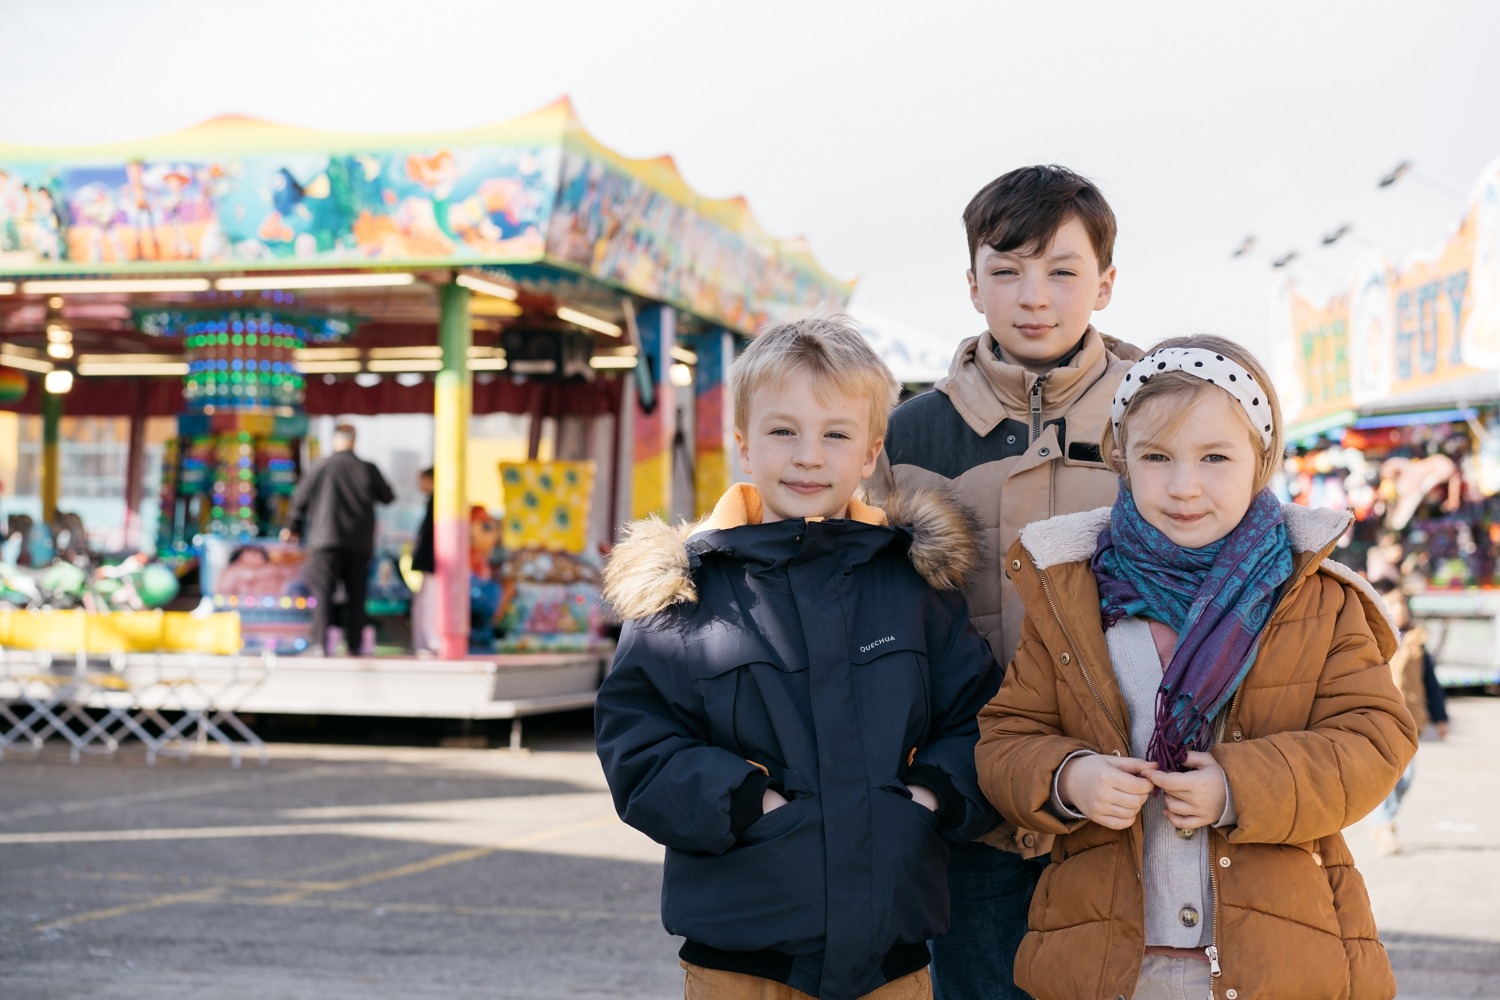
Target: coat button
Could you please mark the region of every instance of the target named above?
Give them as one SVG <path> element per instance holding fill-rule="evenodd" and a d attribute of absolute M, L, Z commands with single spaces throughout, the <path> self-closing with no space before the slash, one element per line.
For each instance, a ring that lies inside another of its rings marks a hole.
<path fill-rule="evenodd" d="M 1316 852 L 1312 852 L 1312 858 L 1315 864 L 1322 867 L 1323 860 L 1320 853 Z"/>
<path fill-rule="evenodd" d="M 1192 839 L 1196 832 L 1196 828 L 1178 828 L 1176 832 L 1178 837 L 1185 840 Z"/>
<path fill-rule="evenodd" d="M 1071 657 L 1069 653 L 1065 652 L 1059 655 L 1060 664 L 1067 665 L 1071 663 Z"/>
<path fill-rule="evenodd" d="M 1039 455 L 1044 458 L 1050 455 L 1050 448 L 1043 447 L 1039 451 Z"/>
<path fill-rule="evenodd" d="M 1027 848 L 1032 848 L 1035 844 L 1035 837 L 1032 833 L 1028 832 L 1021 837 L 1022 845 Z"/>
<path fill-rule="evenodd" d="M 1010 567 L 1012 571 L 1017 571 L 1021 568 L 1021 564 L 1019 560 L 1012 560 Z"/>
<path fill-rule="evenodd" d="M 1226 856 L 1224 857 L 1220 857 L 1218 862 L 1221 868 L 1227 868 L 1231 866 L 1231 860 Z"/>
<path fill-rule="evenodd" d="M 1226 996 L 1227 1000 L 1237 1000 L 1239 995 L 1236 989 L 1231 988 L 1226 991 Z"/>
<path fill-rule="evenodd" d="M 1232 734 L 1232 739 L 1235 741 L 1242 741 L 1243 735 L 1240 730 L 1235 730 Z"/>
<path fill-rule="evenodd" d="M 1193 906 L 1184 906 L 1179 913 L 1179 919 L 1182 924 L 1187 927 L 1193 927 L 1197 925 L 1199 921 L 1199 913 Z"/>

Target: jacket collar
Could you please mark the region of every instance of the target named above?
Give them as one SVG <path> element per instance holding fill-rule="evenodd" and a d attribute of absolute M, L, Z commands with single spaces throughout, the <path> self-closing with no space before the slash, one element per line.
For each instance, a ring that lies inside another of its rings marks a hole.
<path fill-rule="evenodd" d="M 1322 569 L 1357 589 L 1373 629 L 1377 621 L 1383 621 L 1391 634 L 1384 636 L 1375 630 L 1384 655 L 1389 656 L 1394 647 L 1397 627 L 1384 601 L 1363 576 L 1339 562 L 1326 556 L 1354 519 L 1348 511 L 1283 503 L 1282 510 L 1293 551 L 1299 556 L 1293 582 Z M 1099 533 L 1109 525 L 1111 507 L 1102 507 L 1089 511 L 1059 516 L 1025 526 L 1020 533 L 1020 543 L 1039 571 L 1065 563 L 1088 562 L 1094 553 Z"/>
<path fill-rule="evenodd" d="M 1109 526 L 1112 507 L 1106 506 L 1083 512 L 1059 516 L 1027 525 L 1020 533 L 1021 542 L 1039 569 L 1067 562 L 1085 561 L 1091 558 L 1095 550 L 1099 533 Z M 1353 518 L 1347 511 L 1283 503 L 1282 512 L 1294 552 L 1318 552 L 1340 538 Z"/>
<path fill-rule="evenodd" d="M 604 597 L 624 619 L 642 618 L 680 603 L 696 603 L 698 590 L 692 574 L 706 554 L 718 552 L 734 558 L 749 557 L 756 540 L 775 544 L 807 523 L 801 520 L 758 526 L 762 500 L 751 484 L 736 484 L 722 497 L 711 514 L 699 522 L 671 526 L 655 516 L 629 524 L 604 569 Z M 853 499 L 847 521 L 870 535 L 863 543 L 877 547 L 903 542 L 913 568 L 935 589 L 960 591 L 982 562 L 982 529 L 972 512 L 943 491 L 924 490 L 890 496 L 883 510 Z M 762 538 L 752 538 L 741 530 L 749 528 Z M 777 532 L 778 524 L 787 526 L 785 532 Z"/>
<path fill-rule="evenodd" d="M 1066 362 L 1041 376 L 1022 366 L 1002 360 L 997 353 L 995 340 L 988 330 L 963 342 L 956 353 L 948 375 L 934 383 L 936 388 L 947 395 L 963 419 L 981 436 L 986 435 L 1005 418 L 1029 412 L 1031 391 L 1039 379 L 1044 379 L 1042 391 L 1044 415 L 1065 410 L 1096 383 L 1111 361 L 1105 339 L 1091 324 L 1086 330 L 1080 345 Z"/>
<path fill-rule="evenodd" d="M 711 514 L 694 527 L 694 533 L 731 528 L 744 525 L 761 523 L 763 515 L 763 503 L 755 487 L 748 483 L 736 483 L 720 499 Z M 888 524 L 884 510 L 864 503 L 855 497 L 850 499 L 847 520 L 882 526 Z"/>

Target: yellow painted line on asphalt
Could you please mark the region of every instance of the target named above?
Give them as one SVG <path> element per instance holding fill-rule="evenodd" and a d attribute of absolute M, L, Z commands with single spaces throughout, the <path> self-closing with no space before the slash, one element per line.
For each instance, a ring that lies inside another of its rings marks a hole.
<path fill-rule="evenodd" d="M 222 906 L 241 906 L 254 907 L 281 906 L 338 911 L 355 911 L 380 915 L 443 915 L 447 916 L 571 920 L 623 920 L 656 923 L 660 918 L 654 907 L 646 911 L 500 906 L 472 906 L 436 903 L 400 902 L 381 902 L 319 898 L 278 899 L 274 897 L 239 897 L 223 895 L 223 888 L 214 888 L 197 892 L 161 896 L 128 904 L 124 904 L 37 925 L 33 929 L 37 932 L 61 930 L 80 924 L 176 905 L 207 902 Z"/>
<path fill-rule="evenodd" d="M 312 889 L 292 892 L 267 898 L 268 902 L 296 902 L 312 892 L 335 892 L 362 887 L 396 878 L 422 873 L 450 865 L 472 860 L 502 851 L 513 850 L 620 822 L 613 815 L 567 825 L 546 829 L 512 839 L 495 846 L 478 847 L 448 852 L 425 860 L 363 875 Z"/>
<path fill-rule="evenodd" d="M 243 792 L 247 789 L 319 778 L 342 773 L 342 768 L 323 766 L 304 771 L 266 775 L 251 773 L 250 780 L 220 780 L 115 796 L 56 802 L 8 810 L 5 815 L 7 819 L 26 818 L 101 809 L 111 809 L 129 805 L 187 798 L 227 791 Z"/>
<path fill-rule="evenodd" d="M 293 884 L 304 881 L 310 876 L 335 871 L 356 868 L 383 860 L 393 855 L 410 852 L 403 848 L 388 848 L 366 852 L 357 856 L 340 858 L 334 861 L 312 865 L 284 872 L 269 882 Z"/>
<path fill-rule="evenodd" d="M 56 872 L 48 870 L 13 870 L 0 870 L 0 878 L 12 880 L 30 878 L 40 881 L 66 879 L 127 884 L 148 884 L 214 886 L 226 889 L 271 889 L 288 890 L 309 888 L 318 889 L 331 884 L 326 882 L 314 882 L 291 876 L 279 878 L 243 878 L 208 876 L 174 875 L 144 872 Z M 366 859 L 355 859 L 355 863 Z"/>
<path fill-rule="evenodd" d="M 0 834 L 0 845 L 32 845 L 250 838 L 276 836 L 296 836 L 347 833 L 347 824 L 327 823 L 302 823 L 298 824 L 282 824 L 87 831 L 44 831 Z M 549 829 L 481 849 L 485 851 L 513 849 L 531 843 L 619 822 L 611 816 L 565 827 Z M 380 824 L 360 823 L 359 836 L 371 836 Z"/>
<path fill-rule="evenodd" d="M 52 831 L 0 834 L 0 845 L 13 844 L 63 844 L 221 839 L 328 834 L 340 833 L 340 827 L 334 824 L 282 824 L 277 825 L 204 827 L 85 831 Z"/>
<path fill-rule="evenodd" d="M 533 907 L 473 906 L 433 903 L 399 902 L 384 903 L 365 900 L 350 900 L 315 898 L 294 900 L 282 903 L 268 897 L 226 897 L 216 902 L 223 904 L 253 906 L 284 905 L 305 908 L 363 912 L 381 914 L 401 914 L 512 917 L 569 920 L 578 919 L 621 919 L 657 923 L 660 919 L 659 911 L 653 905 L 645 911 L 590 910 L 576 909 L 552 909 Z"/>
<path fill-rule="evenodd" d="M 37 925 L 33 928 L 37 933 L 63 929 L 81 924 L 184 903 L 216 902 L 226 890 L 222 887 L 212 887 L 195 892 L 166 895 L 135 903 L 125 904 L 75 915 Z"/>
<path fill-rule="evenodd" d="M 347 890 L 424 872 L 508 850 L 514 850 L 620 822 L 616 816 L 611 815 L 542 830 L 513 838 L 497 845 L 452 851 L 418 862 L 395 867 L 336 882 L 304 884 L 286 893 L 237 902 L 261 905 L 305 905 L 310 896 Z M 99 910 L 37 925 L 34 930 L 46 931 L 172 905 L 202 902 L 224 902 L 224 894 L 233 885 L 219 884 L 194 892 L 163 895 L 148 900 Z M 207 836 L 238 828 L 205 828 L 191 831 L 127 831 L 103 832 L 112 839 L 119 839 L 121 834 L 141 835 L 175 833 L 195 833 Z M 56 837 L 60 834 L 28 834 L 0 836 L 0 843 L 28 843 L 37 841 L 5 839 L 13 837 Z M 304 832 L 321 833 L 338 832 L 338 827 L 324 825 L 298 826 Z M 182 839 L 166 836 L 138 836 L 125 839 Z M 371 908 L 369 903 L 350 903 L 351 908 Z M 76 836 L 94 836 L 95 831 L 81 831 Z M 254 832 L 268 828 L 242 828 Z M 272 887 L 273 880 L 266 880 L 265 887 Z M 273 828 L 284 832 L 292 827 Z M 81 839 L 60 842 L 86 842 Z"/>

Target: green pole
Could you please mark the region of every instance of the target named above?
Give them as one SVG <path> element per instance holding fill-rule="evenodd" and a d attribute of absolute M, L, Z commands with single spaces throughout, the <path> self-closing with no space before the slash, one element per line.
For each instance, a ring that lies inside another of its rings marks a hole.
<path fill-rule="evenodd" d="M 441 311 L 438 335 L 442 366 L 435 378 L 434 515 L 434 546 L 440 620 L 438 625 L 439 655 L 446 659 L 462 658 L 468 654 L 469 626 L 469 559 L 470 540 L 466 483 L 466 462 L 468 426 L 472 405 L 472 384 L 467 357 L 472 340 L 468 290 L 452 281 L 441 287 Z"/>
<path fill-rule="evenodd" d="M 61 395 L 43 390 L 40 407 L 42 419 L 42 474 L 41 491 L 43 522 L 49 526 L 55 522 L 60 494 L 60 475 L 59 432 L 63 408 Z"/>

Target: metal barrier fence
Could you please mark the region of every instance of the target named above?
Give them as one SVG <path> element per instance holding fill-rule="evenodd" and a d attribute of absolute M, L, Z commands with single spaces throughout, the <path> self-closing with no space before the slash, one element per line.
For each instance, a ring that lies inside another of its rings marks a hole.
<path fill-rule="evenodd" d="M 238 768 L 244 752 L 254 752 L 263 765 L 269 759 L 266 745 L 236 714 L 245 699 L 268 680 L 276 664 L 271 654 L 113 653 L 102 656 L 81 651 L 68 654 L 0 647 L 0 759 L 14 750 L 39 751 L 48 739 L 66 741 L 75 764 L 84 753 L 113 754 L 125 739 L 138 739 L 145 745 L 147 764 L 154 764 L 158 755 L 185 756 L 213 741 L 227 750 L 232 767 Z"/>

